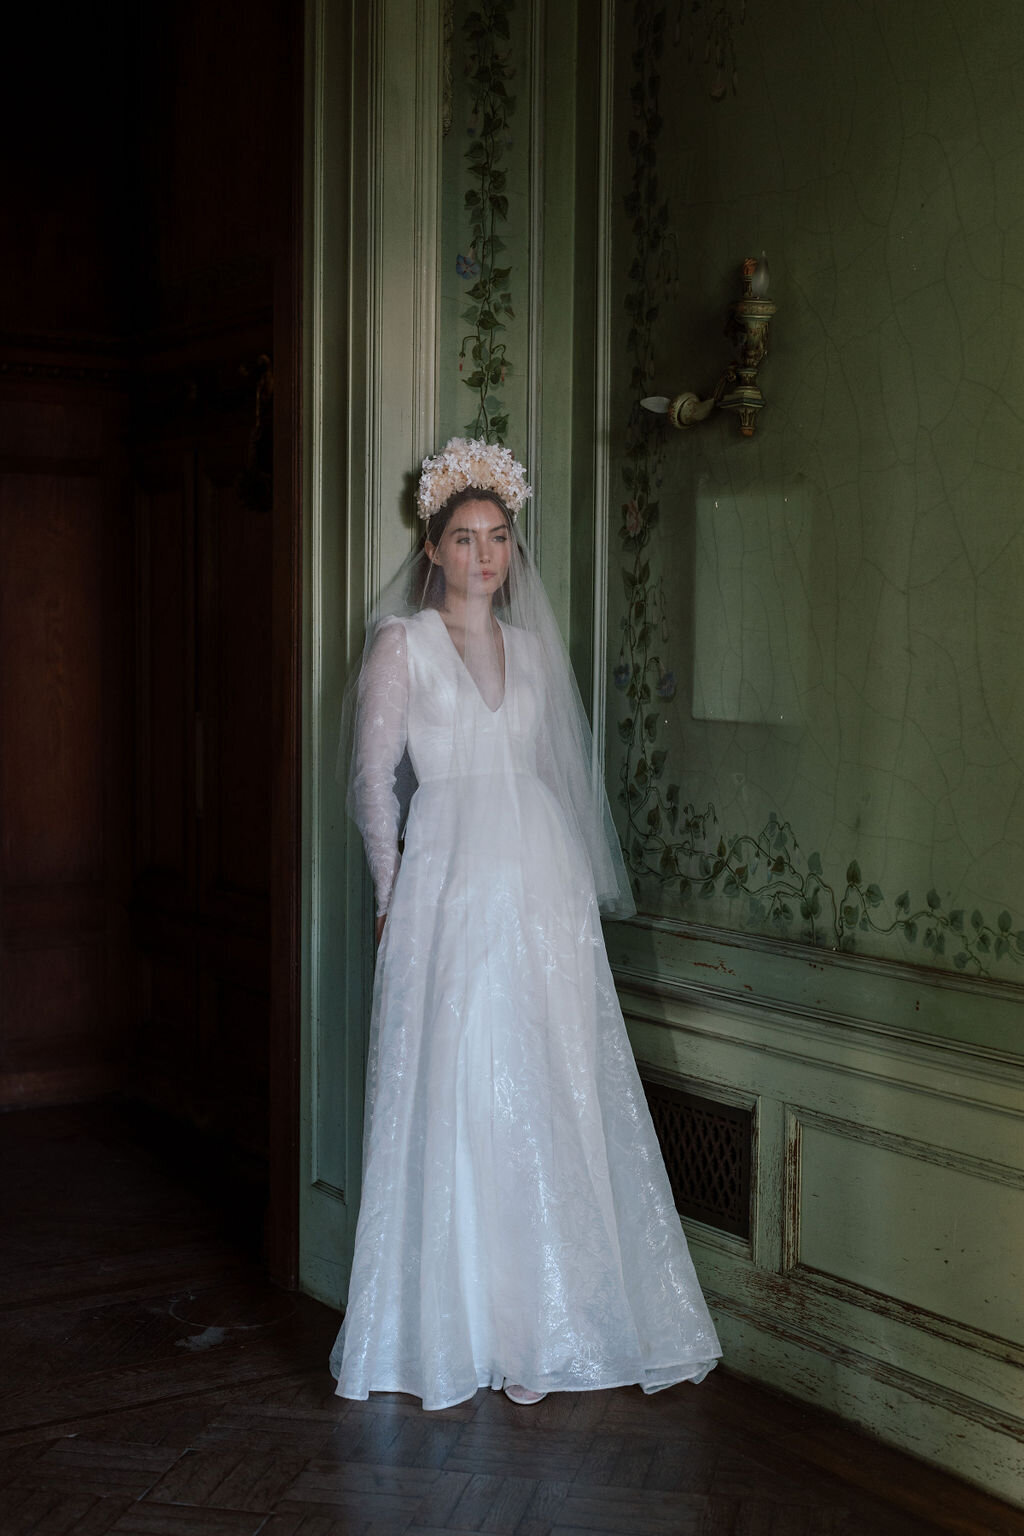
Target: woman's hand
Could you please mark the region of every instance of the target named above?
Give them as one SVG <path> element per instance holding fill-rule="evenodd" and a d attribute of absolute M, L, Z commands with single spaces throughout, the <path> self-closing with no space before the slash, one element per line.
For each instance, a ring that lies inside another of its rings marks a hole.
<path fill-rule="evenodd" d="M 375 947 L 379 946 L 382 936 L 387 918 L 387 913 L 377 915 L 375 925 Z"/>

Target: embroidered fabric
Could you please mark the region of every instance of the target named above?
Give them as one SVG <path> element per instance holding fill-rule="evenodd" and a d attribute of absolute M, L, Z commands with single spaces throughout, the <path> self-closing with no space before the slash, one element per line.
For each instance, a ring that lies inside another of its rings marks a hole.
<path fill-rule="evenodd" d="M 378 1390 L 412 1393 L 428 1408 L 444 1408 L 509 1379 L 537 1392 L 639 1385 L 647 1392 L 707 1374 L 721 1351 L 691 1262 L 615 993 L 601 930 L 599 904 L 625 914 L 632 904 L 583 715 L 550 609 L 525 551 L 516 544 L 496 621 L 476 635 L 452 633 L 439 604 L 391 597 L 370 635 L 355 695 L 349 802 L 362 832 L 380 911 L 388 915 L 377 959 L 368 1063 L 363 1182 L 348 1309 L 331 1360 L 340 1395 L 361 1399 Z M 408 570 L 395 590 L 408 594 Z"/>

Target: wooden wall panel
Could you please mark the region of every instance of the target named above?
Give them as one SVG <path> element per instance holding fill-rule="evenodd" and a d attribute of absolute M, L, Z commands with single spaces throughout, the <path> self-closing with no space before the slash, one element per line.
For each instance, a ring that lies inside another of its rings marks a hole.
<path fill-rule="evenodd" d="M 200 1130 L 223 1171 L 258 1184 L 265 1178 L 268 1152 L 270 941 L 269 925 L 271 740 L 270 735 L 271 513 L 248 506 L 238 487 L 247 461 L 251 423 L 230 354 L 205 372 L 200 408 L 191 414 L 171 408 L 155 417 L 154 439 L 139 453 L 136 556 L 137 708 L 137 824 L 133 913 L 137 953 L 139 1017 L 130 1080 L 133 1093 Z M 186 355 L 180 367 L 187 377 L 196 360 Z M 187 397 L 188 390 L 171 390 L 170 399 Z"/>
<path fill-rule="evenodd" d="M 6 691 L 0 697 L 0 1103 L 64 1098 L 121 1085 L 120 1043 L 132 1045 L 131 1082 L 208 1126 L 243 1125 L 245 1145 L 266 1144 L 270 956 L 276 965 L 275 1134 L 279 1149 L 274 1273 L 288 1281 L 295 1275 L 298 989 L 299 421 L 303 8 L 287 0 L 188 0 L 169 8 L 119 0 L 74 18 L 21 10 L 4 33 L 9 82 L 0 102 L 7 141 L 19 145 L 4 192 L 10 230 L 0 307 L 0 461 L 5 512 L 0 538 L 0 627 Z M 272 509 L 255 516 L 235 490 L 246 459 L 256 397 L 245 369 L 277 348 L 281 372 Z M 217 1081 L 196 1072 L 207 1030 L 232 1045 L 209 1050 Z M 227 1061 L 232 1052 L 250 1109 L 236 1116 Z M 272 857 L 276 938 L 268 932 Z M 134 498 L 126 494 L 126 461 L 138 472 Z"/>
<path fill-rule="evenodd" d="M 18 662 L 0 669 L 0 731 L 5 747 L 0 767 L 5 880 L 15 884 L 99 880 L 102 875 L 103 843 L 102 649 L 105 486 L 99 481 L 53 475 L 21 475 L 5 475 L 0 495 L 0 654 Z"/>
<path fill-rule="evenodd" d="M 194 832 L 191 813 L 195 767 L 192 672 L 194 664 L 193 543 L 191 508 L 193 474 L 191 453 L 184 449 L 147 457 L 137 476 L 136 515 L 136 602 L 137 669 L 136 840 L 137 879 L 149 893 L 159 888 L 164 901 L 180 907 L 189 904 L 194 860 Z"/>
<path fill-rule="evenodd" d="M 204 840 L 203 905 L 225 909 L 256 897 L 264 910 L 269 879 L 269 840 L 252 838 L 253 827 L 268 828 L 270 812 L 270 661 L 271 517 L 244 504 L 237 491 L 238 465 L 244 461 L 245 444 L 227 439 L 200 452 L 198 476 L 198 505 L 205 577 L 200 623 L 202 696 L 198 703 L 203 724 L 203 814 L 214 834 Z"/>
<path fill-rule="evenodd" d="M 0 131 L 4 145 L 4 280 L 0 287 L 0 334 L 108 339 L 118 334 L 130 305 L 140 235 L 132 169 L 137 140 L 131 119 L 136 0 L 106 0 L 102 6 L 7 6 L 4 18 L 4 88 L 0 95 Z"/>
<path fill-rule="evenodd" d="M 0 393 L 0 806 L 0 1105 L 64 1101 L 113 1089 L 121 1078 L 128 995 L 126 910 L 130 808 L 130 665 L 126 474 L 120 446 L 125 404 L 119 391 L 98 385 L 88 365 L 37 353 L 32 364 L 7 355 Z"/>

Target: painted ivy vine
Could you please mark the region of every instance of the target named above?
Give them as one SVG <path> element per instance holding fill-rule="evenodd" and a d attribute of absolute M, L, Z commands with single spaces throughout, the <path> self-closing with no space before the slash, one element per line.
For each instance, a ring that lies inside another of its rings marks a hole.
<path fill-rule="evenodd" d="M 623 748 L 618 797 L 625 811 L 624 855 L 636 888 L 649 881 L 668 889 L 681 904 L 718 897 L 744 901 L 746 921 L 755 927 L 829 948 L 855 950 L 862 935 L 904 939 L 965 972 L 987 974 L 998 961 L 1024 962 L 1024 932 L 1005 909 L 993 921 L 978 910 L 950 907 L 934 887 L 916 902 L 908 889 L 889 901 L 877 883 L 864 878 L 856 859 L 848 864 L 844 878 L 827 875 L 819 852 L 804 856 L 790 823 L 773 812 L 758 832 L 725 835 L 713 802 L 701 810 L 681 802 L 680 785 L 670 782 L 667 748 L 658 744 L 677 682 L 663 651 L 668 635 L 662 582 L 652 577 L 651 544 L 658 521 L 664 435 L 661 423 L 640 407 L 654 377 L 654 336 L 663 300 L 678 282 L 668 203 L 658 188 L 657 151 L 662 125 L 660 109 L 660 64 L 665 42 L 665 6 L 638 0 L 634 8 L 633 78 L 630 95 L 633 120 L 629 135 L 631 179 L 624 203 L 634 245 L 625 299 L 631 398 L 626 428 L 622 472 L 626 493 L 619 531 L 626 605 L 613 683 L 625 695 L 626 711 L 617 726 Z M 718 10 L 709 4 L 705 19 L 712 25 Z"/>
<path fill-rule="evenodd" d="M 899 936 L 939 957 L 949 954 L 956 969 L 987 975 L 993 962 L 1008 959 L 1024 964 L 1024 929 L 1015 929 L 1011 912 L 1003 909 L 992 923 L 979 909 L 949 908 L 934 887 L 917 903 L 907 889 L 888 903 L 878 884 L 865 880 L 856 859 L 848 864 L 843 882 L 829 883 L 818 851 L 804 857 L 790 824 L 772 813 L 758 833 L 715 837 L 719 819 L 713 803 L 698 813 L 691 804 L 680 808 L 678 786 L 668 785 L 662 798 L 666 836 L 662 834 L 662 813 L 656 800 L 649 818 L 649 834 L 642 850 L 633 849 L 631 863 L 636 870 L 638 852 L 643 873 L 648 873 L 651 853 L 657 853 L 660 879 L 673 882 L 680 899 L 745 896 L 748 919 L 760 928 L 771 927 L 815 945 L 849 951 L 857 948 L 857 935 Z"/>
<path fill-rule="evenodd" d="M 475 280 L 466 294 L 470 302 L 461 315 L 472 329 L 462 338 L 458 363 L 462 373 L 468 350 L 472 370 L 462 380 L 476 396 L 476 416 L 464 428 L 471 436 L 503 445 L 508 429 L 508 411 L 496 391 L 503 383 L 511 364 L 503 334 L 508 320 L 515 319 L 510 288 L 511 268 L 498 263 L 506 247 L 496 229 L 508 219 L 507 173 L 502 160 L 511 143 L 510 128 L 515 102 L 507 87 L 514 74 L 510 41 L 510 20 L 515 0 L 484 0 L 463 19 L 462 30 L 467 46 L 466 68 L 471 88 L 470 146 L 466 153 L 471 182 L 463 201 L 470 224 L 470 243 L 466 255 L 457 258 L 459 276 Z"/>
<path fill-rule="evenodd" d="M 656 647 L 667 631 L 647 552 L 660 512 L 657 496 L 664 444 L 660 423 L 640 406 L 654 375 L 654 331 L 663 291 L 674 280 L 668 201 L 660 196 L 657 171 L 657 145 L 661 130 L 659 62 L 664 49 L 665 9 L 640 0 L 634 7 L 633 79 L 630 91 L 632 122 L 628 137 L 632 176 L 624 204 L 632 235 L 633 253 L 624 303 L 630 321 L 626 345 L 630 366 L 631 403 L 626 428 L 622 473 L 627 494 L 620 527 L 627 606 L 622 622 L 622 641 L 613 680 L 626 695 L 629 709 L 617 727 L 624 746 L 619 795 L 627 816 L 626 857 L 634 876 L 658 872 L 657 864 L 650 870 L 647 852 L 649 837 L 670 823 L 671 805 L 659 782 L 667 756 L 656 744 L 661 720 L 653 698 L 669 700 L 674 693 L 674 677 L 664 665 Z"/>

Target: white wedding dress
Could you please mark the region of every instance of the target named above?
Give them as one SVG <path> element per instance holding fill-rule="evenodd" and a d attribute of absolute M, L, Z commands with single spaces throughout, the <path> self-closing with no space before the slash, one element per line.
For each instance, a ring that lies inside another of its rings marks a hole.
<path fill-rule="evenodd" d="M 545 780 L 544 706 L 531 665 L 533 636 L 504 625 L 505 693 L 493 712 L 473 684 L 437 610 L 384 624 L 366 666 L 355 802 L 379 901 L 389 915 L 377 959 L 368 1078 L 363 1185 L 348 1310 L 331 1359 L 340 1395 L 361 1400 L 374 1390 L 413 1394 L 429 1409 L 445 1408 L 506 1380 L 540 1391 L 610 1388 L 635 1383 L 650 1391 L 707 1375 L 721 1350 L 693 1269 L 613 987 L 587 857 L 573 840 Z M 416 778 L 400 864 L 396 767 L 407 750 Z M 465 730 L 451 715 L 466 711 Z"/>

